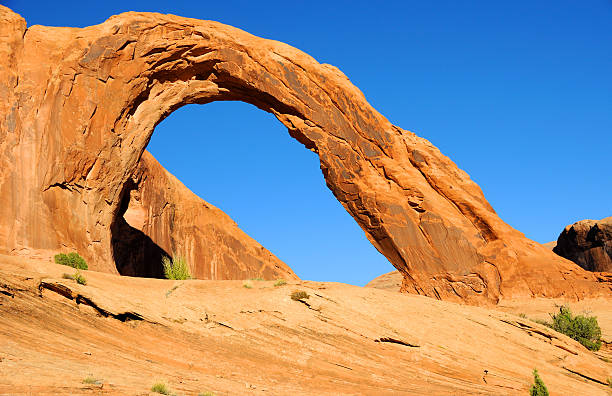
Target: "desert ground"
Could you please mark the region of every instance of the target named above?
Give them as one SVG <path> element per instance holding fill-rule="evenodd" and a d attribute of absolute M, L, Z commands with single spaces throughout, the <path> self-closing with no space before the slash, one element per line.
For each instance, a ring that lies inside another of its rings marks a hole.
<path fill-rule="evenodd" d="M 606 381 L 612 374 L 611 352 L 612 318 L 608 300 L 594 299 L 570 304 L 575 311 L 587 310 L 598 317 L 607 343 L 599 353 L 592 353 L 578 343 L 524 317 L 543 318 L 563 300 L 537 299 L 503 302 L 497 307 L 472 307 L 421 296 L 327 282 L 291 281 L 275 288 L 274 281 L 246 281 L 169 280 L 133 278 L 85 270 L 86 286 L 61 276 L 71 268 L 37 260 L 0 255 L 0 394 L 150 394 L 151 385 L 161 380 L 178 396 L 212 392 L 216 395 L 257 394 L 349 395 L 353 394 L 470 395 L 525 395 L 532 381 L 532 370 L 536 367 L 553 395 L 609 395 L 612 391 Z M 299 289 L 311 296 L 303 301 L 293 301 L 289 295 Z M 82 383 L 87 376 L 98 380 L 93 384 Z"/>

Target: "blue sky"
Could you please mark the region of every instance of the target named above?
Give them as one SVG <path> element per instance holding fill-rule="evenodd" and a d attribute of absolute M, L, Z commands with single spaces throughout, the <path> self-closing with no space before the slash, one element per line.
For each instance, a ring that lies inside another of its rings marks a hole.
<path fill-rule="evenodd" d="M 1 0 L 32 24 L 80 27 L 100 23 L 109 16 L 125 11 L 153 11 L 224 22 L 259 36 L 286 42 L 312 55 L 316 60 L 338 66 L 363 93 L 373 106 L 395 124 L 430 140 L 474 178 L 502 219 L 538 242 L 554 241 L 565 225 L 584 218 L 604 218 L 612 214 L 612 1 L 402 1 L 385 3 L 354 1 L 263 2 L 249 1 L 110 1 L 90 2 Z M 227 212 L 248 233 L 292 267 L 304 279 L 338 281 L 360 285 L 393 267 L 367 242 L 366 237 L 325 186 L 316 156 L 289 137 L 285 128 L 272 116 L 243 103 L 215 103 L 203 106 L 187 106 L 177 111 L 159 125 L 148 148 L 161 163 L 197 194 Z"/>

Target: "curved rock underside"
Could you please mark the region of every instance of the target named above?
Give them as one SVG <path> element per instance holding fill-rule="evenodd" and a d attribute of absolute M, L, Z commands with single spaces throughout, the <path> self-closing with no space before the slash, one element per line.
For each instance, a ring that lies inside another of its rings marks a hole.
<path fill-rule="evenodd" d="M 612 216 L 601 220 L 583 220 L 567 226 L 559 236 L 553 251 L 563 257 L 574 262 L 584 269 L 591 271 L 601 271 L 612 272 Z"/>
<path fill-rule="evenodd" d="M 579 297 L 610 293 L 610 286 L 595 275 L 555 255 L 503 222 L 484 198 L 479 186 L 429 142 L 392 124 L 370 106 L 360 91 L 335 67 L 319 63 L 305 53 L 279 42 L 262 39 L 221 23 L 150 13 L 126 13 L 112 17 L 102 24 L 81 29 L 34 26 L 27 29 L 25 21 L 7 8 L 0 8 L 0 111 L 2 115 L 0 141 L 0 192 L 4 203 L 0 208 L 0 249 L 16 254 L 22 251 L 54 251 L 63 246 L 83 252 L 95 270 L 118 272 L 113 256 L 111 229 L 121 211 L 126 183 L 133 178 L 155 126 L 173 111 L 186 104 L 228 100 L 245 101 L 275 115 L 294 138 L 319 155 L 322 172 L 331 191 L 363 229 L 371 242 L 403 275 L 403 291 L 475 303 L 496 302 L 501 298 L 530 295 Z M 179 252 L 186 247 L 176 241 Z"/>

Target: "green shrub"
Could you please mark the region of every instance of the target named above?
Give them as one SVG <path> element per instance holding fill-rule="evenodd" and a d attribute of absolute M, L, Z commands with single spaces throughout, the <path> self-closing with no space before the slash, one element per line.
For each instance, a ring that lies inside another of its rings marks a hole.
<path fill-rule="evenodd" d="M 295 301 L 300 301 L 304 299 L 308 299 L 310 296 L 304 291 L 294 291 L 291 295 L 291 299 Z"/>
<path fill-rule="evenodd" d="M 533 371 L 534 380 L 534 384 L 530 387 L 530 396 L 549 396 L 549 393 L 543 381 L 540 377 L 536 368 Z"/>
<path fill-rule="evenodd" d="M 208 392 L 203 392 L 198 394 L 198 396 L 214 396 L 216 395 L 212 392 L 206 391 Z"/>
<path fill-rule="evenodd" d="M 156 383 L 152 386 L 151 391 L 157 393 L 165 395 L 169 395 L 170 393 L 170 391 L 168 387 L 165 383 L 160 381 Z"/>
<path fill-rule="evenodd" d="M 598 324 L 597 318 L 592 316 L 585 316 L 581 315 L 573 316 L 571 311 L 568 306 L 562 306 L 557 314 L 551 315 L 552 320 L 551 327 L 555 330 L 579 342 L 590 350 L 596 351 L 601 348 L 601 329 Z"/>
<path fill-rule="evenodd" d="M 73 275 L 73 279 L 79 284 L 82 285 L 86 285 L 87 283 L 87 281 L 85 277 L 77 270 L 77 272 Z"/>
<path fill-rule="evenodd" d="M 90 376 L 85 377 L 82 382 L 85 384 L 98 384 L 99 382 L 96 378 L 90 375 Z"/>
<path fill-rule="evenodd" d="M 248 280 L 255 281 L 264 281 L 265 279 L 261 277 L 257 277 L 255 278 L 251 278 Z"/>
<path fill-rule="evenodd" d="M 63 273 L 62 277 L 63 279 L 67 279 L 74 280 L 74 275 L 69 274 L 67 273 Z"/>
<path fill-rule="evenodd" d="M 245 281 L 243 284 L 243 287 L 246 288 L 250 289 L 254 287 L 253 286 L 249 281 Z"/>
<path fill-rule="evenodd" d="M 274 287 L 277 287 L 282 286 L 287 284 L 287 282 L 283 279 L 279 279 L 274 283 Z"/>
<path fill-rule="evenodd" d="M 190 269 L 185 259 L 179 256 L 171 259 L 166 256 L 162 258 L 162 262 L 164 273 L 166 279 L 177 280 L 184 280 L 191 279 Z"/>
<path fill-rule="evenodd" d="M 612 388 L 612 377 L 608 377 L 610 378 L 607 378 L 607 382 L 609 387 Z"/>
<path fill-rule="evenodd" d="M 54 256 L 54 261 L 58 264 L 69 266 L 78 269 L 87 270 L 88 266 L 84 259 L 76 252 L 72 252 L 67 254 L 63 253 L 58 254 Z"/>

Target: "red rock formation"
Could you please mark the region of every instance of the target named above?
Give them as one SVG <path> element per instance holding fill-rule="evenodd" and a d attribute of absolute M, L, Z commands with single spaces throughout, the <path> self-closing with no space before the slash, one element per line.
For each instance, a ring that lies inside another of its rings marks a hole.
<path fill-rule="evenodd" d="M 583 220 L 567 226 L 559 236 L 553 251 L 561 256 L 574 262 L 583 268 L 590 271 L 599 271 L 612 272 L 612 216 L 601 220 Z"/>
<path fill-rule="evenodd" d="M 184 257 L 192 267 L 192 274 L 200 279 L 245 279 L 259 277 L 266 279 L 298 279 L 289 267 L 242 231 L 224 212 L 199 198 L 160 165 L 149 153 L 145 151 L 134 173 L 124 186 L 122 204 L 111 228 L 113 253 L 118 270 L 121 274 L 156 277 L 162 277 L 161 257 L 176 252 Z"/>
<path fill-rule="evenodd" d="M 110 231 L 120 210 L 125 185 L 134 175 L 155 126 L 176 108 L 189 103 L 203 104 L 218 100 L 243 100 L 275 115 L 305 147 L 318 153 L 327 185 L 376 246 L 402 274 L 404 291 L 476 303 L 495 302 L 504 297 L 531 295 L 579 297 L 610 292 L 610 287 L 571 262 L 562 259 L 504 223 L 488 203 L 477 185 L 429 142 L 393 125 L 369 105 L 363 95 L 336 67 L 319 63 L 303 52 L 279 42 L 262 39 L 221 23 L 148 13 L 124 13 L 98 25 L 81 29 L 34 26 L 27 29 L 22 18 L 3 7 L 0 12 L 2 35 L 0 47 L 0 93 L 1 103 L 0 166 L 6 170 L 0 177 L 0 193 L 5 201 L 0 210 L 0 248 L 9 252 L 55 250 L 64 245 L 84 252 L 94 269 L 115 272 Z"/>

